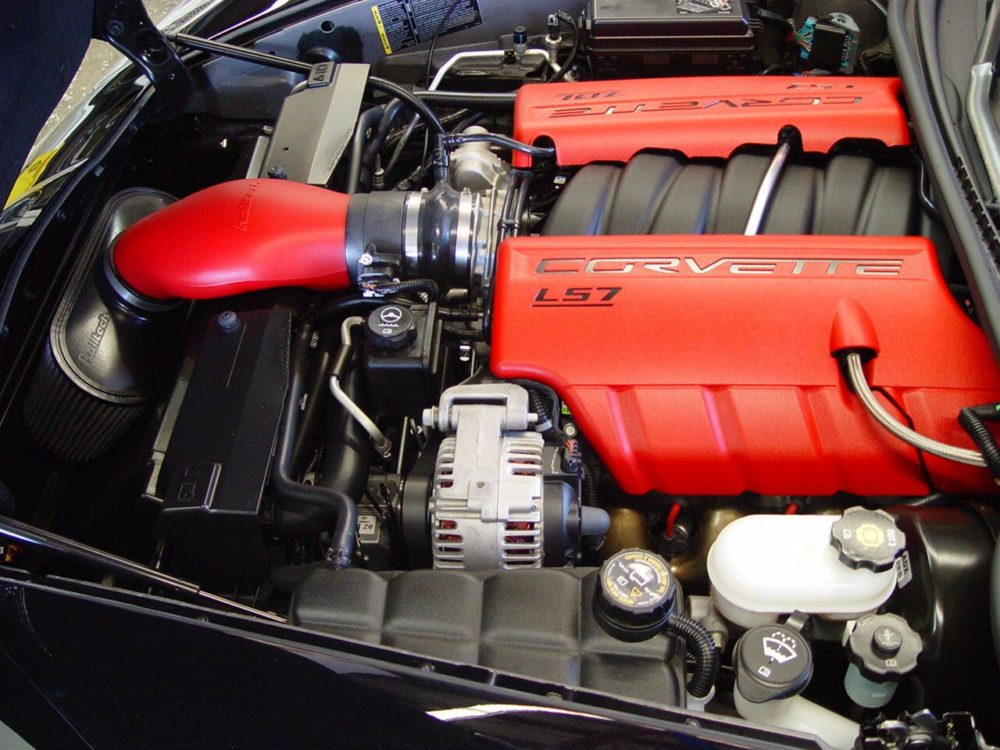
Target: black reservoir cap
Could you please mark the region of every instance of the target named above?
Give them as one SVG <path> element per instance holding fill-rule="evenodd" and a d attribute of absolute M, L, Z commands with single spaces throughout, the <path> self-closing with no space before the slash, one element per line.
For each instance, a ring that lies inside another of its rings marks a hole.
<path fill-rule="evenodd" d="M 627 549 L 617 553 L 604 562 L 600 571 L 598 588 L 594 600 L 594 611 L 597 621 L 607 633 L 618 640 L 634 642 L 650 639 L 662 630 L 673 612 L 677 587 L 666 560 L 658 555 L 641 549 Z"/>
<path fill-rule="evenodd" d="M 856 665 L 863 676 L 876 682 L 894 681 L 914 670 L 923 647 L 921 638 L 902 617 L 894 614 L 880 614 L 862 617 L 856 623 L 847 643 L 850 661 Z"/>
<path fill-rule="evenodd" d="M 809 643 L 798 630 L 784 624 L 768 624 L 754 627 L 746 632 L 737 643 L 734 649 L 737 689 L 748 702 L 757 703 L 794 696 L 805 688 L 813 674 L 813 659 Z"/>
<path fill-rule="evenodd" d="M 366 322 L 366 331 L 367 337 L 373 346 L 382 349 L 399 349 L 404 347 L 414 340 L 417 334 L 413 315 L 407 307 L 393 304 L 380 306 L 370 313 Z"/>
<path fill-rule="evenodd" d="M 905 548 L 905 535 L 896 525 L 892 516 L 882 510 L 869 510 L 858 506 L 846 509 L 841 518 L 833 524 L 831 531 L 831 542 L 837 549 L 842 562 L 852 568 L 866 568 L 875 572 L 887 571 L 891 568 L 895 559 Z"/>

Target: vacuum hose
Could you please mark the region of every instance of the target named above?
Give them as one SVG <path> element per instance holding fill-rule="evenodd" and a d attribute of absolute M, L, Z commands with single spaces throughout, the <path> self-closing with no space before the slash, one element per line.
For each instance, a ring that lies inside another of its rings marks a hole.
<path fill-rule="evenodd" d="M 338 489 L 300 483 L 290 474 L 295 440 L 298 431 L 300 411 L 299 404 L 305 389 L 304 365 L 312 330 L 311 326 L 303 325 L 293 344 L 291 376 L 282 427 L 271 485 L 280 498 L 333 510 L 336 515 L 326 560 L 335 567 L 342 568 L 349 567 L 353 557 L 357 519 L 357 509 L 354 500 Z"/>

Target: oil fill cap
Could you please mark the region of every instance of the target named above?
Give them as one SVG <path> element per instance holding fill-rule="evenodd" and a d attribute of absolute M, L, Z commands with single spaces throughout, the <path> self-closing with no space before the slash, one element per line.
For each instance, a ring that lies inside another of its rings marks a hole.
<path fill-rule="evenodd" d="M 677 587 L 666 560 L 660 556 L 642 549 L 626 549 L 615 554 L 602 564 L 594 600 L 594 611 L 597 621 L 605 631 L 618 640 L 634 642 L 650 639 L 662 630 L 673 612 Z"/>
<path fill-rule="evenodd" d="M 841 562 L 854 569 L 865 568 L 875 572 L 887 571 L 891 568 L 895 559 L 905 548 L 905 535 L 896 525 L 892 516 L 882 510 L 869 510 L 858 506 L 846 509 L 842 517 L 834 523 L 831 529 L 831 542 L 838 551 Z"/>

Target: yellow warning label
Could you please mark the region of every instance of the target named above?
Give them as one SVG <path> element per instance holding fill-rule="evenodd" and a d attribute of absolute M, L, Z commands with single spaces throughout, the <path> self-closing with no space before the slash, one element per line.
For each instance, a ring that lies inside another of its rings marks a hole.
<path fill-rule="evenodd" d="M 42 154 L 32 161 L 19 175 L 15 182 L 4 206 L 4 208 L 11 205 L 26 194 L 36 182 L 58 150 L 57 148 Z"/>
<path fill-rule="evenodd" d="M 386 55 L 391 55 L 393 51 L 390 44 L 378 7 L 373 5 L 371 9 L 376 25 L 378 32 L 381 41 Z"/>
<path fill-rule="evenodd" d="M 639 588 L 634 586 L 630 593 L 631 597 L 640 597 L 643 593 Z"/>

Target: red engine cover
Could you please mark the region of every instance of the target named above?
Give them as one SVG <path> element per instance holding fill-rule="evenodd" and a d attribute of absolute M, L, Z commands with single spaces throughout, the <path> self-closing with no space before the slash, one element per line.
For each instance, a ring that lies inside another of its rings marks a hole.
<path fill-rule="evenodd" d="M 529 144 L 542 137 L 553 140 L 559 165 L 580 165 L 599 160 L 626 161 L 642 149 L 675 149 L 691 157 L 726 157 L 743 144 L 775 144 L 781 127 L 794 124 L 798 128 L 806 151 L 826 152 L 839 140 L 850 138 L 877 139 L 892 147 L 910 143 L 905 117 L 899 101 L 900 81 L 894 78 L 811 79 L 799 77 L 768 76 L 743 77 L 731 76 L 648 79 L 577 83 L 525 85 L 519 89 L 516 100 L 514 137 Z M 515 152 L 515 166 L 530 166 L 530 157 Z"/>
<path fill-rule="evenodd" d="M 767 494 L 826 495 L 844 491 L 867 495 L 917 495 L 930 491 L 917 454 L 876 424 L 844 382 L 830 346 L 878 344 L 879 354 L 868 366 L 870 381 L 893 412 L 901 405 L 917 431 L 955 445 L 974 447 L 956 421 L 961 407 L 1000 399 L 1000 374 L 984 336 L 955 303 L 941 277 L 932 245 L 922 238 L 715 236 L 519 238 L 506 241 L 499 250 L 492 335 L 491 369 L 500 377 L 539 380 L 560 392 L 586 436 L 624 490 L 635 495 L 654 490 L 678 494 L 735 495 L 748 490 Z M 924 461 L 936 489 L 957 492 L 996 490 L 987 471 L 926 456 Z"/>

